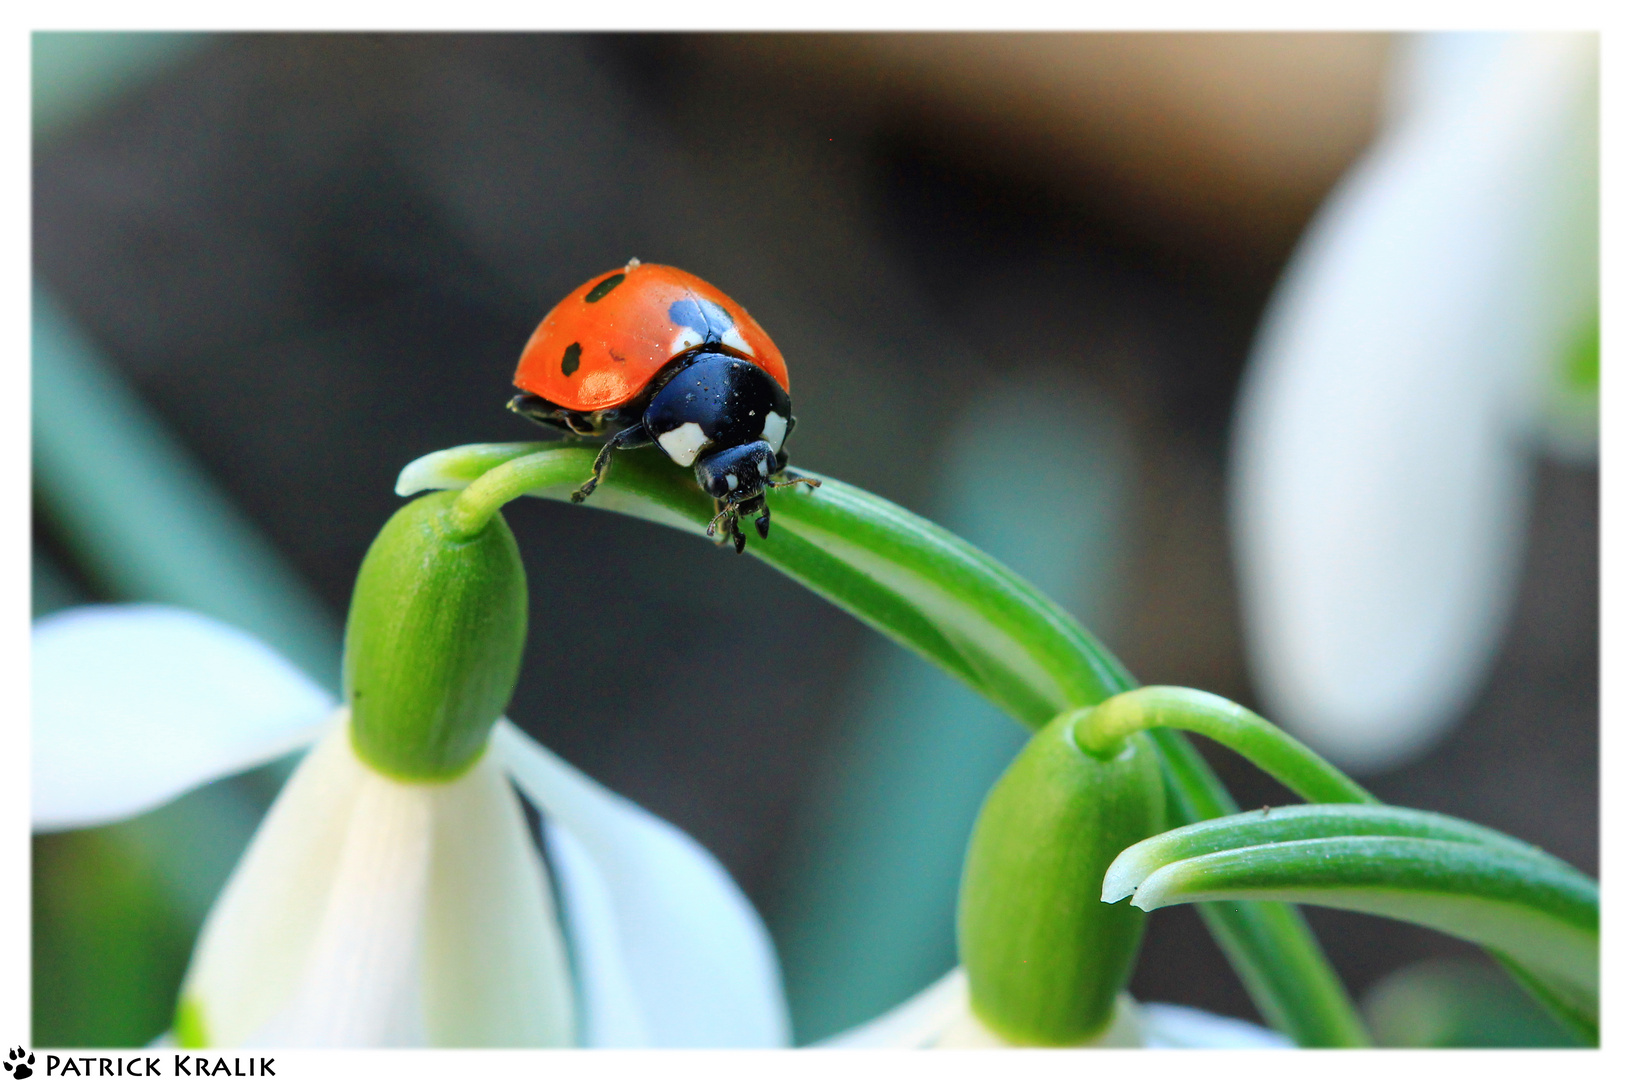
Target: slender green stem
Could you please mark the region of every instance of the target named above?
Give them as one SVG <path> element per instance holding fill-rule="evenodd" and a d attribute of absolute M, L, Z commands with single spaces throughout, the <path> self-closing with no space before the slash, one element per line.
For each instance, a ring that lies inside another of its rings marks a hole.
<path fill-rule="evenodd" d="M 1063 711 L 1091 706 L 1138 685 L 1121 663 L 1075 620 L 1013 572 L 951 533 L 884 500 L 839 481 L 825 479 L 821 488 L 768 492 L 774 518 L 770 540 L 751 539 L 748 551 L 967 684 L 1029 727 L 1040 728 Z M 1364 1028 L 1336 975 L 1299 913 L 1287 904 L 1241 901 L 1198 905 L 1205 921 L 1268 1021 L 1305 1046 L 1365 1046 Z M 622 452 L 587 506 L 621 512 L 701 535 L 713 510 L 688 472 L 675 468 L 660 451 Z M 538 474 L 543 482 L 525 493 L 562 500 L 591 472 L 590 448 L 543 443 L 460 446 L 421 458 L 404 469 L 396 489 L 402 496 L 430 488 L 465 488 L 493 469 L 542 452 L 576 464 Z M 1236 806 L 1195 748 L 1177 731 L 1155 730 L 1150 733 L 1162 759 L 1171 817 L 1175 826 L 1237 811 Z M 491 495 L 473 497 L 473 522 L 492 498 L 521 485 L 520 471 Z"/>
<path fill-rule="evenodd" d="M 594 451 L 579 447 L 552 447 L 507 460 L 474 479 L 454 501 L 448 511 L 450 528 L 460 536 L 473 536 L 482 531 L 494 514 L 508 502 L 531 492 L 582 480 L 594 458 Z"/>
<path fill-rule="evenodd" d="M 1306 800 L 1319 803 L 1373 803 L 1376 799 L 1336 768 L 1276 726 L 1232 701 L 1202 691 L 1168 686 L 1148 686 L 1115 696 L 1086 711 L 1073 728 L 1075 739 L 1084 751 L 1103 758 L 1114 756 L 1125 740 L 1136 732 L 1158 728 L 1178 729 L 1202 734 L 1238 752 Z"/>

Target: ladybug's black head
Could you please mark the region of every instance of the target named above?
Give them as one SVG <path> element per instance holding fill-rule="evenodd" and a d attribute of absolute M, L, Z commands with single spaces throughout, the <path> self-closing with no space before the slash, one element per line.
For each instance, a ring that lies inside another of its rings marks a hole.
<path fill-rule="evenodd" d="M 778 467 L 775 450 L 768 441 L 756 440 L 699 457 L 694 466 L 695 474 L 699 484 L 708 495 L 730 504 L 746 503 L 762 494 L 768 478 Z"/>

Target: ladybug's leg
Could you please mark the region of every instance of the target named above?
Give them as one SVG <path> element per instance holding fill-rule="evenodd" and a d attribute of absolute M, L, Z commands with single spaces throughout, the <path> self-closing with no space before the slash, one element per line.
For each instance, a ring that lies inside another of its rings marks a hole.
<path fill-rule="evenodd" d="M 737 554 L 742 554 L 746 543 L 746 539 L 740 528 L 739 519 L 741 505 L 717 499 L 716 504 L 720 509 L 706 528 L 706 536 L 717 537 L 716 544 L 723 545 L 730 540 L 733 544 Z"/>
<path fill-rule="evenodd" d="M 612 453 L 615 449 L 629 449 L 649 445 L 652 441 L 644 425 L 637 424 L 616 434 L 602 446 L 594 462 L 592 477 L 570 496 L 571 501 L 576 504 L 582 502 L 591 495 L 604 477 L 610 461 Z"/>
<path fill-rule="evenodd" d="M 726 543 L 731 534 L 732 526 L 728 521 L 735 523 L 737 512 L 736 505 L 717 498 L 715 504 L 717 512 L 706 528 L 705 535 L 711 537 L 717 537 L 716 544 L 722 544 Z"/>

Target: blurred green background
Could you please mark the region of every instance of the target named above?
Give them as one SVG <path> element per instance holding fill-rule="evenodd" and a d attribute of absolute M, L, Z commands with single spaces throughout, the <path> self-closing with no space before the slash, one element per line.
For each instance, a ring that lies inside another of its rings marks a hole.
<path fill-rule="evenodd" d="M 1373 132 L 1392 40 L 1383 35 L 34 35 L 34 615 L 84 601 L 146 599 L 186 604 L 255 631 L 325 684 L 337 682 L 339 627 L 361 553 L 397 503 L 391 481 L 411 457 L 455 443 L 537 437 L 503 408 L 516 356 L 541 315 L 573 285 L 632 256 L 697 271 L 750 308 L 789 358 L 800 427 L 795 462 L 861 484 L 958 530 L 1040 584 L 1098 632 L 1144 681 L 1194 685 L 1254 704 L 1242 654 L 1224 518 L 1224 440 L 1242 362 L 1261 309 L 1300 227 Z M 1023 739 L 1022 731 L 963 689 L 758 564 L 633 520 L 533 502 L 508 513 L 528 563 L 535 621 L 512 717 L 573 763 L 693 833 L 727 863 L 777 937 L 801 1042 L 864 1020 L 908 996 L 953 964 L 952 906 L 964 841 L 982 795 Z M 1540 461 L 1525 583 L 1495 675 L 1454 734 L 1423 757 L 1367 783 L 1385 800 L 1461 815 L 1515 834 L 1597 872 L 1597 469 Z M 42 1046 L 141 1045 L 164 1031 L 195 930 L 288 766 L 218 782 L 130 823 L 34 838 L 34 1042 Z M 1422 930 L 1330 911 L 1309 915 L 1384 1040 L 1400 1045 L 1534 1045 L 1558 1037 L 1470 948 Z M 1155 915 L 1134 993 L 1252 1018 L 1253 1008 L 1193 914 Z M 721 694 L 707 661 L 753 640 L 777 645 L 752 694 Z M 1277 787 L 1211 748 L 1206 751 L 1245 806 L 1286 801 Z"/>

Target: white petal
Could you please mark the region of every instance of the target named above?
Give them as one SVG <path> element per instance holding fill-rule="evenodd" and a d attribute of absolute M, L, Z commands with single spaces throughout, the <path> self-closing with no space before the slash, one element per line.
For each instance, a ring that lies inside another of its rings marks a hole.
<path fill-rule="evenodd" d="M 571 1044 L 573 1033 L 572 987 L 543 864 L 532 844 L 519 803 L 499 767 L 486 757 L 452 784 L 407 784 L 383 777 L 357 760 L 342 711 L 335 727 L 302 763 L 277 800 L 207 921 L 183 989 L 184 1011 L 213 1046 L 546 1046 Z"/>
<path fill-rule="evenodd" d="M 36 830 L 85 827 L 131 816 L 159 805 L 204 782 L 270 761 L 311 741 L 334 706 L 332 698 L 287 661 L 245 633 L 194 612 L 156 605 L 112 605 L 69 609 L 36 622 L 32 637 L 33 727 L 33 817 Z"/>
<path fill-rule="evenodd" d="M 536 1047 L 573 1045 L 575 1032 L 574 989 L 545 867 L 528 829 L 518 797 L 491 753 L 456 782 L 433 787 L 434 825 L 429 899 L 426 910 L 425 1001 L 427 1032 L 431 1045 L 462 1047 Z"/>
<path fill-rule="evenodd" d="M 363 787 L 384 781 L 359 762 L 351 748 L 343 713 L 328 734 L 304 759 L 284 787 L 205 922 L 182 991 L 184 1015 L 192 1012 L 210 1046 L 244 1045 L 289 1010 L 298 993 L 326 919 Z M 429 847 L 429 823 L 416 847 Z M 404 891 L 395 881 L 385 887 L 400 896 Z M 399 867 L 412 877 L 424 871 Z M 365 854 L 354 850 L 354 864 Z M 367 838 L 359 834 L 354 849 Z M 182 1040 L 193 1037 L 183 1027 Z M 337 910 L 333 923 L 346 914 Z"/>
<path fill-rule="evenodd" d="M 579 926 L 592 927 L 593 948 L 611 964 L 614 947 L 628 980 L 628 990 L 640 1004 L 645 1035 L 656 1046 L 783 1046 L 789 1043 L 789 1027 L 773 945 L 755 910 L 718 862 L 688 835 L 598 785 L 502 719 L 495 731 L 491 750 L 528 798 L 577 840 L 600 876 L 599 884 L 576 881 L 572 873 L 584 860 L 564 862 L 562 887 L 567 923 L 577 942 Z M 632 1034 L 641 1030 L 626 1020 L 598 1019 L 598 1010 L 618 1006 L 596 996 L 597 984 L 586 985 L 587 1030 Z"/>
<path fill-rule="evenodd" d="M 1248 1022 L 1178 1005 L 1146 1003 L 1141 1006 L 1143 1045 L 1150 1048 L 1284 1049 L 1293 1047 L 1291 1041 L 1285 1036 Z"/>
<path fill-rule="evenodd" d="M 1445 63 L 1453 74 L 1417 73 L 1423 96 L 1340 186 L 1311 228 L 1277 293 L 1245 378 L 1234 445 L 1233 512 L 1251 657 L 1271 714 L 1344 767 L 1384 768 L 1422 749 L 1459 715 L 1479 686 L 1494 655 L 1516 584 L 1529 480 L 1529 457 L 1522 439 L 1540 358 L 1556 358 L 1584 317 L 1583 274 L 1563 275 L 1551 194 L 1568 134 L 1562 121 L 1592 89 L 1593 40 L 1551 34 L 1433 39 L 1423 62 Z M 1574 278 L 1571 297 L 1559 292 L 1564 275 Z"/>
<path fill-rule="evenodd" d="M 571 933 L 584 1018 L 583 1043 L 590 1047 L 647 1047 L 655 1044 L 646 1019 L 646 1013 L 626 962 L 616 904 L 608 882 L 583 844 L 556 820 L 546 818 L 545 829 Z"/>
<path fill-rule="evenodd" d="M 323 1047 L 427 1046 L 428 1040 L 421 973 L 433 829 L 433 789 L 405 784 L 365 771 L 348 814 L 342 819 L 338 858 L 328 872 L 303 881 L 284 881 L 283 893 L 312 895 L 312 884 L 323 900 L 320 918 L 286 939 L 260 928 L 270 943 L 281 944 L 302 961 L 292 991 L 273 1016 L 244 1039 L 247 1045 Z M 226 1003 L 200 985 L 196 999 L 206 1031 L 215 1032 L 214 1017 L 222 1017 L 220 1040 L 229 1041 Z M 278 888 L 253 873 L 247 877 L 264 897 Z M 349 752 L 349 735 L 342 733 L 337 738 Z M 231 957 L 230 942 L 218 951 Z"/>
<path fill-rule="evenodd" d="M 815 1044 L 822 1049 L 894 1048 L 980 1049 L 1014 1046 L 987 1027 L 970 1008 L 968 977 L 961 966 L 907 1001 L 874 1020 Z M 1119 993 L 1111 1025 L 1098 1036 L 1082 1045 L 1096 1048 L 1135 1048 L 1142 1045 L 1142 1008 L 1126 993 Z"/>

